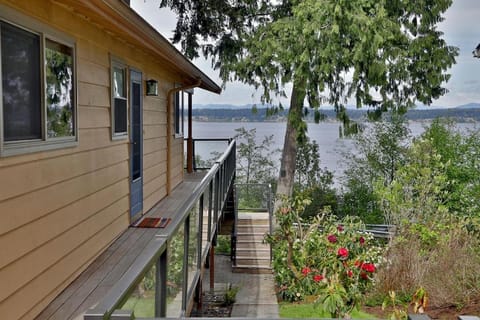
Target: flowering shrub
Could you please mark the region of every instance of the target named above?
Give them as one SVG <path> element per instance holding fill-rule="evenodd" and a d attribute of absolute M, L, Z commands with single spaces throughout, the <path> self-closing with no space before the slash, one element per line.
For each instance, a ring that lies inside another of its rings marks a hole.
<path fill-rule="evenodd" d="M 300 215 L 309 201 L 299 198 L 285 200 L 276 213 L 277 228 L 273 234 L 266 239 L 274 249 L 273 265 L 280 294 L 283 299 L 293 301 L 308 299 L 314 300 L 334 317 L 347 316 L 361 301 L 366 290 L 373 281 L 373 277 L 380 259 L 381 249 L 373 244 L 373 236 L 362 231 L 365 227 L 356 217 L 348 217 L 338 220 L 327 212 L 315 218 L 312 224 L 308 225 L 303 224 Z"/>

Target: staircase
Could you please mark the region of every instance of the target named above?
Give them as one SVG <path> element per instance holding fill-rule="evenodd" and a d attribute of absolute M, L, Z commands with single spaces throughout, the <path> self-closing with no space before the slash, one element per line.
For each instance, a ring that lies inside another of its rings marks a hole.
<path fill-rule="evenodd" d="M 271 273 L 271 258 L 270 245 L 264 242 L 265 234 L 269 232 L 269 216 L 268 212 L 239 212 L 237 221 L 236 254 L 235 263 L 233 267 L 233 272 L 242 273 Z"/>

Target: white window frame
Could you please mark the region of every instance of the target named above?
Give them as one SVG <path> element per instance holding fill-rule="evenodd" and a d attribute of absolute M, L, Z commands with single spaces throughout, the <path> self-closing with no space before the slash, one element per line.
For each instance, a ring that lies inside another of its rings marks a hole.
<path fill-rule="evenodd" d="M 110 69 L 111 103 L 111 113 L 110 111 L 111 119 L 111 130 L 112 140 L 120 140 L 129 138 L 129 98 L 129 77 L 128 68 L 127 64 L 120 59 L 112 55 L 110 57 Z M 126 114 L 125 112 L 126 120 L 126 130 L 121 132 L 116 132 L 115 123 L 115 99 L 116 99 L 114 91 L 114 68 L 118 68 L 123 70 L 124 78 L 124 88 L 125 96 L 121 99 L 126 101 Z"/>
<path fill-rule="evenodd" d="M 41 109 L 41 123 L 42 137 L 39 139 L 15 141 L 4 141 L 4 126 L 3 119 L 4 115 L 3 102 L 3 92 L 1 62 L 0 65 L 0 157 L 4 157 L 31 153 L 58 149 L 78 146 L 78 91 L 76 42 L 73 38 L 49 26 L 30 17 L 24 15 L 4 5 L 0 5 L 0 20 L 14 26 L 36 35 L 40 36 L 40 64 L 41 68 L 40 72 L 41 80 L 40 88 L 41 94 L 39 105 Z M 48 138 L 47 132 L 46 99 L 46 69 L 45 61 L 46 39 L 50 40 L 69 47 L 72 49 L 73 69 L 73 110 L 72 114 L 73 120 L 73 136 L 63 137 Z M 1 57 L 1 45 L 0 47 L 0 59 Z"/>

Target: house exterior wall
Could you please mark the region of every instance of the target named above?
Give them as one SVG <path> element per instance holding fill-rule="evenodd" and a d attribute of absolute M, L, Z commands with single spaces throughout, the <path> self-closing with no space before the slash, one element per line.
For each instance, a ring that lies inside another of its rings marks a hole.
<path fill-rule="evenodd" d="M 129 224 L 129 139 L 112 140 L 111 121 L 110 56 L 118 57 L 125 64 L 142 72 L 143 80 L 153 78 L 159 81 L 159 96 L 153 97 L 143 95 L 143 212 L 147 211 L 157 202 L 167 195 L 169 188 L 181 182 L 183 177 L 183 139 L 175 139 L 168 127 L 171 108 L 167 108 L 167 92 L 179 80 L 163 63 L 139 48 L 123 41 L 121 37 L 104 31 L 100 26 L 91 23 L 65 6 L 45 0 L 13 1 L 0 0 L 0 4 L 21 13 L 72 37 L 75 41 L 76 52 L 78 145 L 73 147 L 0 158 L 0 314 L 3 319 L 32 319 L 59 293 L 87 267 L 89 263 L 109 245 Z M 171 173 L 167 176 L 168 160 L 172 161 Z M 167 157 L 169 142 L 171 152 Z"/>

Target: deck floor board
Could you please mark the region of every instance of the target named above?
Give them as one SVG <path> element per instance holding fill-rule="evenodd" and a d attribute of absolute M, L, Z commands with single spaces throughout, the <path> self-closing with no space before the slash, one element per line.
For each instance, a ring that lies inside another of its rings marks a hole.
<path fill-rule="evenodd" d="M 53 320 L 82 319 L 81 315 L 98 303 L 129 268 L 151 239 L 160 234 L 168 236 L 172 231 L 171 224 L 164 229 L 148 228 L 137 228 L 131 227 L 127 229 L 102 253 L 66 288 L 37 316 L 35 320 Z M 171 218 L 173 223 L 178 213 L 179 209 L 193 192 L 195 188 L 200 182 L 203 177 L 202 173 L 192 175 L 185 175 L 185 180 L 179 185 L 166 197 L 159 202 L 144 215 L 148 217 L 162 217 Z"/>

